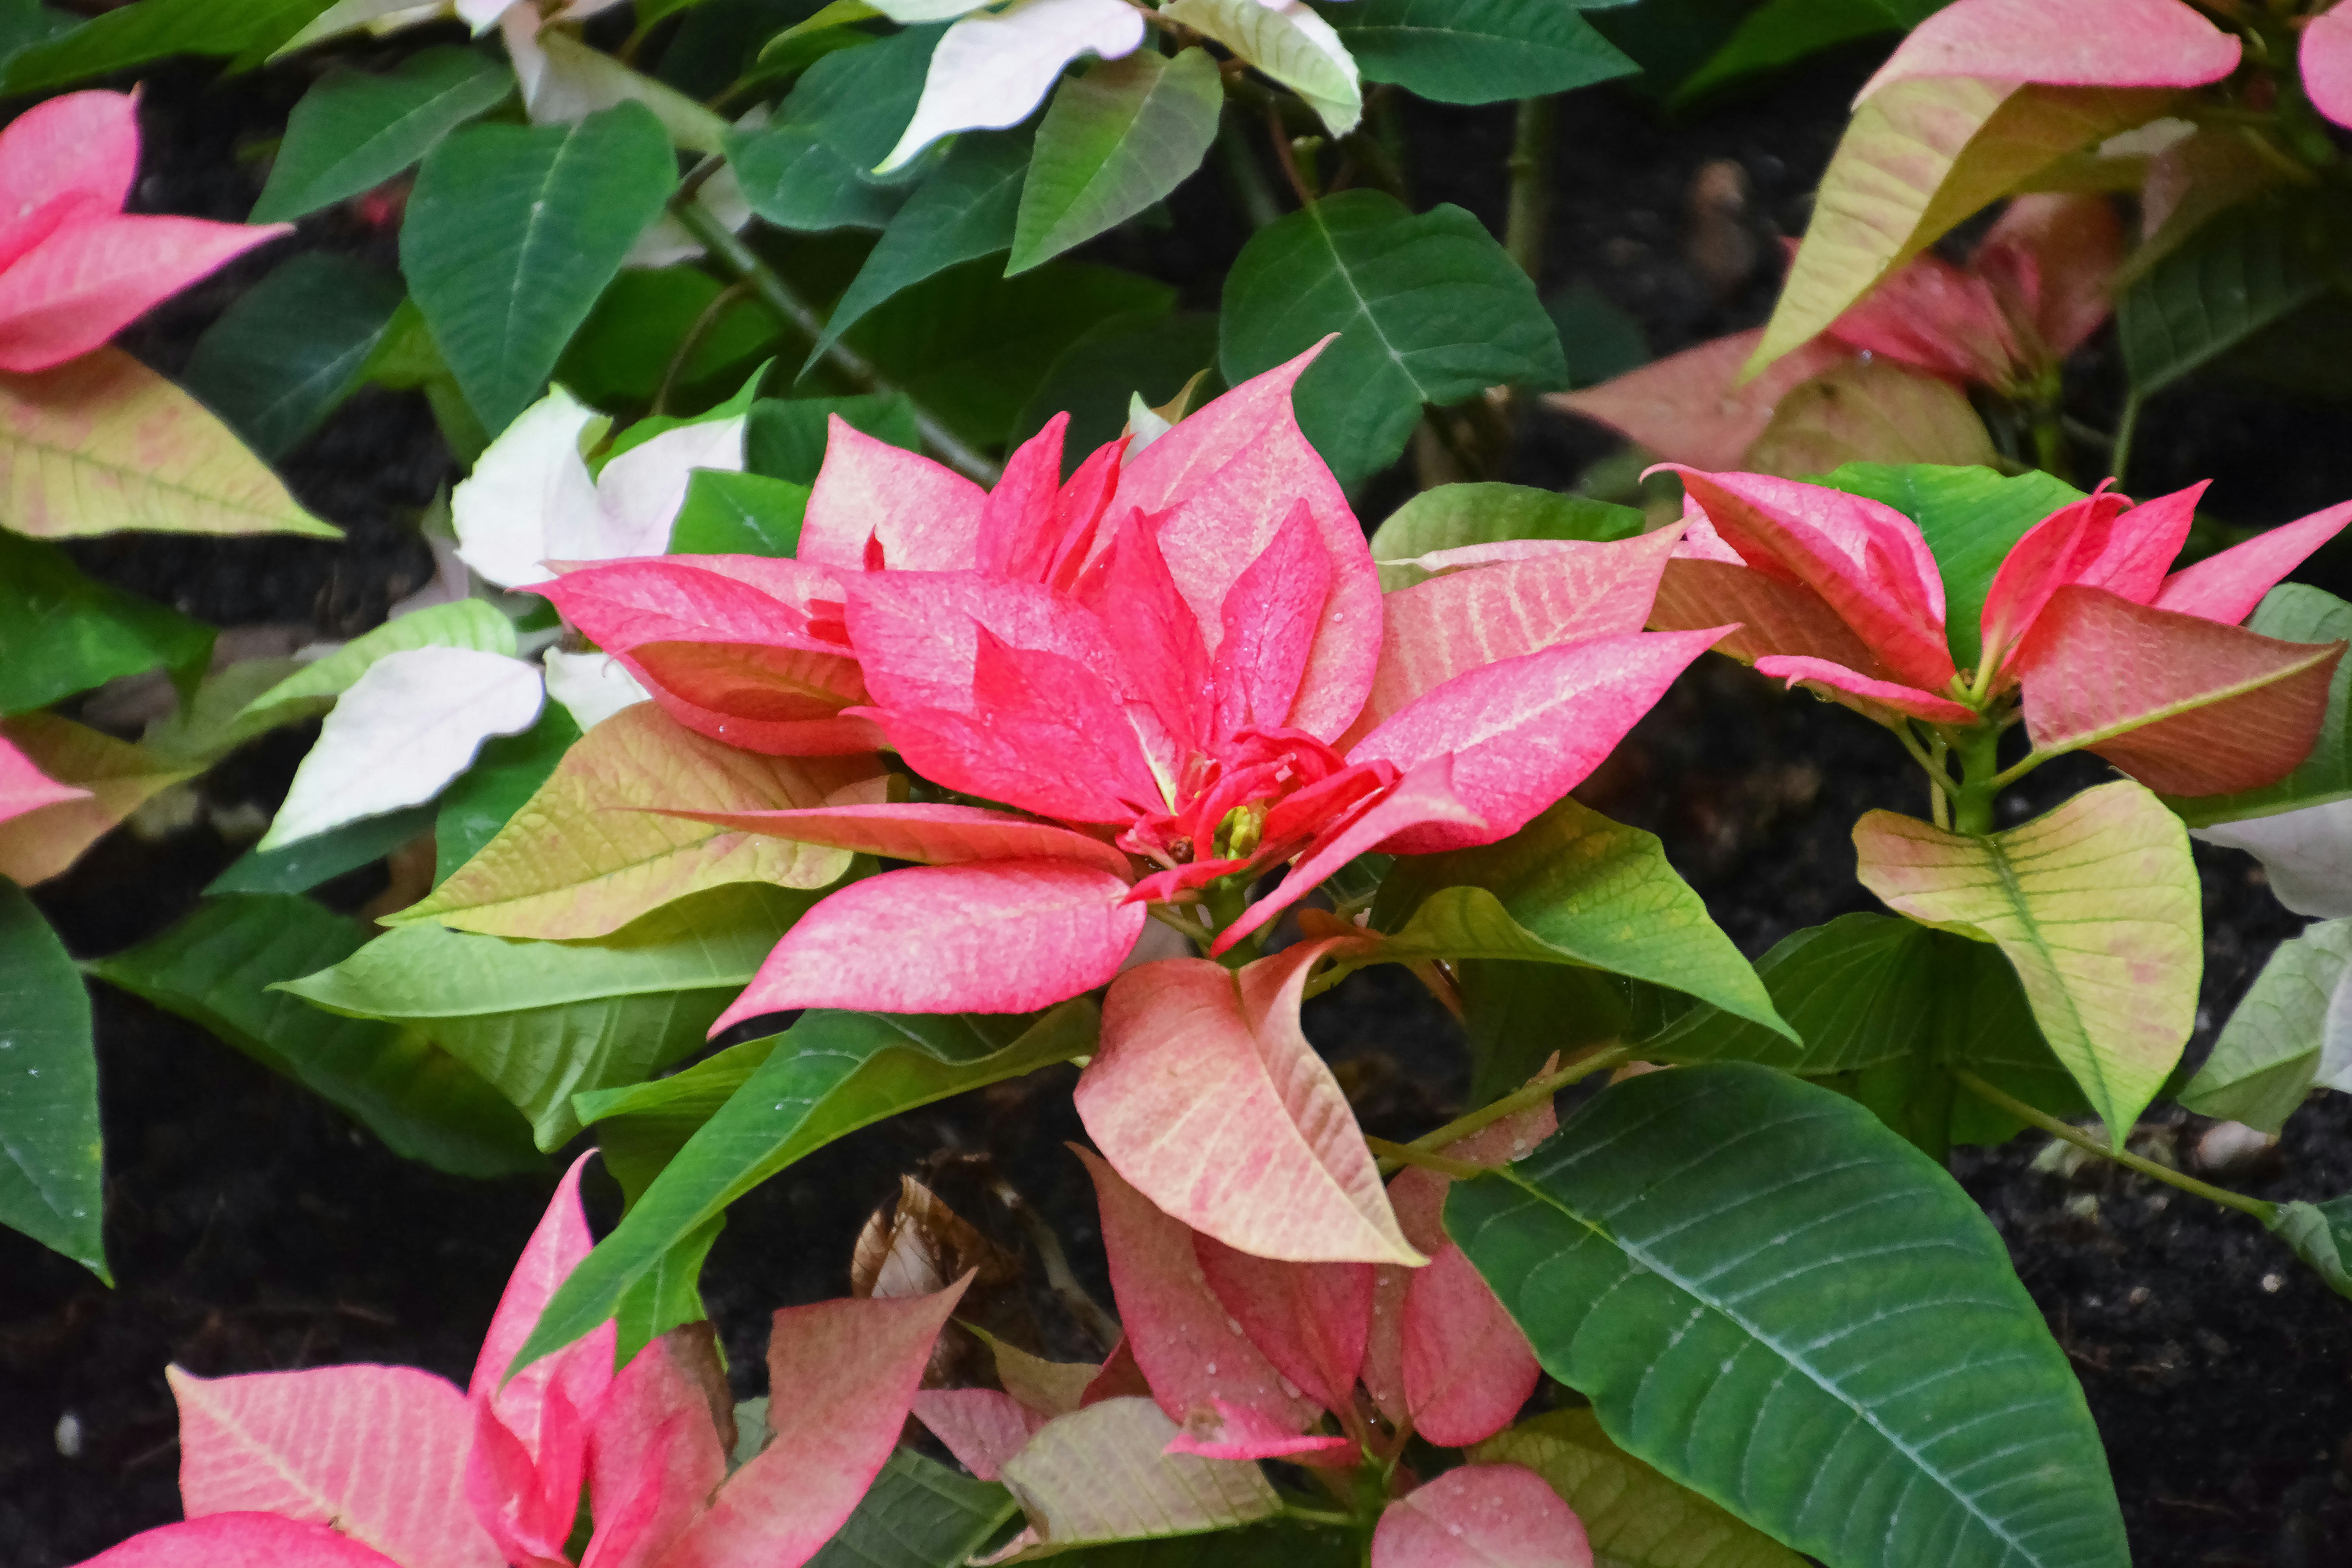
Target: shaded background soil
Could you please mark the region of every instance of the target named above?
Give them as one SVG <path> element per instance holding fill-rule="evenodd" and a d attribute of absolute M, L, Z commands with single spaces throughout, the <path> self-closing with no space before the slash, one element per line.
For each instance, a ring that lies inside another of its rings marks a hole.
<path fill-rule="evenodd" d="M 107 1242 L 121 1284 L 111 1291 L 15 1234 L 0 1233 L 0 1568 L 57 1568 L 176 1514 L 174 1422 L 163 1366 L 211 1375 L 364 1360 L 419 1364 L 463 1381 L 505 1276 L 553 1180 L 472 1183 L 399 1161 L 331 1110 L 176 1019 L 95 987 L 109 1167 Z M 2109 1168 L 2035 1169 L 2046 1140 L 2034 1136 L 1956 1159 L 2073 1360 L 2107 1444 L 2138 1563 L 2151 1568 L 2311 1568 L 2352 1561 L 2352 1311 L 2248 1220 Z M 1546 291 L 1582 283 L 1631 315 L 1657 353 L 1757 322 L 1770 306 L 1775 236 L 1801 231 L 1806 200 L 1870 58 L 1854 54 L 1679 124 L 1614 88 L 1563 101 Z M 1751 956 L 1790 931 L 1874 903 L 1852 878 L 1851 823 L 1871 807 L 1919 810 L 1916 779 L 1885 738 L 1855 716 L 1709 660 L 1687 675 L 1587 791 L 1595 805 L 1651 830 Z M 853 1236 L 906 1172 L 923 1172 L 982 1226 L 1019 1240 L 985 1188 L 1001 1177 L 1048 1218 L 1097 1299 L 1108 1299 L 1062 1068 L 891 1121 L 822 1151 L 738 1205 L 705 1279 L 741 1394 L 761 1392 L 766 1312 L 844 1291 Z M 371 392 L 352 402 L 286 465 L 304 501 L 351 533 L 346 544 L 108 539 L 75 547 L 88 570 L 220 624 L 298 623 L 311 636 L 362 631 L 430 570 L 409 521 L 450 470 L 421 402 Z M 2156 404 L 2142 428 L 2147 492 L 2212 475 L 2211 507 L 2238 523 L 2273 523 L 2352 493 L 2341 411 L 2208 383 Z M 1309 1007 L 1309 1034 L 1338 1063 L 1370 1131 L 1409 1137 L 1457 1109 L 1467 1071 L 1451 1020 L 1400 971 L 1373 971 Z M 294 87 L 263 78 L 228 91 L 168 70 L 149 77 L 147 205 L 241 219 L 257 178 L 242 149 L 279 129 Z M 203 819 L 153 842 L 121 831 L 37 897 L 78 956 L 106 954 L 169 926 L 237 851 Z M 2273 946 L 2296 929 L 2245 856 L 2200 849 L 2209 941 L 2197 1058 Z M 1413 108 L 1407 130 L 1417 196 L 1460 201 L 1500 231 L 1509 113 Z M 2328 1197 L 2352 1189 L 2352 1101 L 2324 1093 L 2293 1121 L 2273 1159 L 2231 1180 L 2263 1197 Z M 1614 447 L 1603 433 L 1539 411 L 1523 411 L 1511 477 L 1565 486 Z M 131 346 L 169 371 L 199 328 L 284 254 L 252 258 L 144 323 Z M 254 746 L 204 781 L 213 807 L 273 804 L 308 740 L 299 733 Z M 1731 218 L 1756 257 L 1736 277 L 1706 248 L 1690 201 L 1706 166 L 1727 160 L 1746 182 Z M 1216 204 L 1180 213 L 1161 273 L 1210 281 L 1238 237 Z M 1093 1351 L 1076 1322 L 1033 1291 L 1042 1347 L 1066 1355 Z M 304 243 L 368 249 L 385 238 L 332 214 L 305 225 Z M 2204 1124 L 2167 1108 L 2141 1128 L 2143 1144 L 2189 1142 Z M 346 908 L 365 900 L 382 873 L 360 873 L 327 891 Z M 1376 483 L 1360 509 L 1376 520 L 1407 488 L 1402 476 Z M 2116 374 L 2101 344 L 2078 371 L 2095 393 Z M 2096 776 L 2089 766 L 2037 779 L 2053 799 Z M 591 1188 L 602 1223 L 616 1196 Z"/>

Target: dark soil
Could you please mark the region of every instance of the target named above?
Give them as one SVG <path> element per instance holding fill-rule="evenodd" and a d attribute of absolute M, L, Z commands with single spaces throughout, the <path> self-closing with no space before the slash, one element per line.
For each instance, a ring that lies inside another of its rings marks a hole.
<path fill-rule="evenodd" d="M 58 1568 L 176 1514 L 174 1422 L 163 1366 L 211 1375 L 370 1360 L 422 1365 L 463 1382 L 500 1286 L 554 1179 L 472 1184 L 396 1160 L 331 1111 L 190 1026 L 95 987 L 109 1167 L 107 1243 L 120 1282 L 112 1291 L 15 1234 L 0 1233 L 0 1568 Z M 2043 1138 L 1956 1156 L 2074 1364 L 2104 1436 L 2142 1568 L 2310 1568 L 2352 1561 L 2352 1308 L 2249 1220 L 2097 1164 L 2067 1174 L 2033 1169 Z M 1854 716 L 1710 660 L 1685 679 L 1586 792 L 1597 806 L 1655 831 L 1742 948 L 1756 955 L 1790 931 L 1873 903 L 1852 877 L 1851 823 L 1868 808 L 1919 809 L 1916 778 L 1884 737 Z M 1805 199 L 1869 59 L 1851 57 L 1676 125 L 1606 89 L 1563 101 L 1546 289 L 1586 281 L 1633 315 L 1658 352 L 1760 319 L 1774 287 L 1768 260 L 1737 279 L 1693 247 L 1685 195 L 1704 163 L 1735 160 L 1752 193 L 1738 218 L 1765 257 L 1776 235 L 1801 230 Z M 1065 1068 L 891 1121 L 821 1152 L 737 1206 L 705 1279 L 740 1394 L 759 1392 L 767 1312 L 843 1292 L 854 1234 L 909 1171 L 933 1181 L 961 1210 L 1017 1246 L 1020 1233 L 986 1191 L 1000 1177 L 1049 1219 L 1096 1297 L 1108 1299 L 1084 1175 L 1062 1145 L 1079 1135 Z M 365 628 L 428 570 L 408 519 L 449 472 L 429 419 L 415 401 L 373 394 L 346 408 L 286 466 L 305 501 L 352 533 L 347 545 L 120 539 L 76 547 L 88 569 L 219 623 L 297 622 L 336 636 Z M 2352 493 L 2352 454 L 2329 412 L 2201 385 L 2151 410 L 2141 437 L 2148 487 L 2219 476 L 2211 505 L 2235 521 L 2273 522 Z M 1456 1109 L 1467 1078 L 1454 1026 L 1402 972 L 1381 970 L 1311 1005 L 1309 1032 L 1337 1062 L 1370 1131 L 1410 1136 Z M 236 852 L 205 820 L 155 843 L 120 831 L 37 897 L 77 954 L 104 954 L 165 928 Z M 169 71 L 150 77 L 147 202 L 155 208 L 241 217 L 254 182 L 235 151 L 280 126 L 290 89 L 265 81 L 233 92 Z M 2244 856 L 2200 850 L 2209 942 L 2196 1058 L 2273 947 L 2295 929 Z M 1461 202 L 1499 229 L 1509 114 L 1412 107 L 1407 129 L 1417 195 Z M 2352 1102 L 2325 1093 L 2293 1121 L 2273 1162 L 2233 1181 L 2263 1197 L 2328 1197 L 2352 1189 Z M 1513 476 L 1565 485 L 1613 444 L 1593 428 L 1528 413 Z M 184 360 L 192 333 L 273 262 L 266 254 L 159 314 L 131 344 L 166 370 Z M 257 745 L 205 781 L 211 804 L 273 801 L 301 753 L 299 736 Z M 1101 1348 L 1036 1291 L 1026 1304 L 1044 1348 L 1070 1356 Z M 365 249 L 384 240 L 333 215 L 306 225 L 302 243 Z M 2142 1126 L 2143 1144 L 2181 1145 L 2204 1124 L 2168 1108 Z M 2050 768 L 2039 787 L 2063 794 L 2096 775 Z M 373 891 L 363 873 L 331 891 L 348 907 Z M 591 1182 L 591 1209 L 608 1221 L 617 1195 Z M 2095 349 L 2082 374 L 2113 379 Z"/>

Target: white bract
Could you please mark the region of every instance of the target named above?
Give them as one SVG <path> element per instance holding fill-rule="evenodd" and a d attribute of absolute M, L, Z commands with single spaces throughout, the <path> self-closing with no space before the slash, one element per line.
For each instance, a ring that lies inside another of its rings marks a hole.
<path fill-rule="evenodd" d="M 627 707 L 650 699 L 650 695 L 615 659 L 600 652 L 569 653 L 551 647 L 543 660 L 548 695 L 566 710 L 583 732 Z"/>
<path fill-rule="evenodd" d="M 741 416 L 686 425 L 656 436 L 608 461 L 600 476 L 592 477 L 582 447 L 603 431 L 603 417 L 559 388 L 519 417 L 487 450 L 451 498 L 459 556 L 482 578 L 503 588 L 524 587 L 551 579 L 548 561 L 581 562 L 662 554 L 695 468 L 741 470 L 744 420 Z"/>
<path fill-rule="evenodd" d="M 541 673 L 529 663 L 501 654 L 451 647 L 428 647 L 388 655 L 376 662 L 341 696 L 322 725 L 320 738 L 298 770 L 284 803 L 258 847 L 269 851 L 355 821 L 429 801 L 472 762 L 485 739 L 526 729 L 535 721 L 544 702 Z"/>
<path fill-rule="evenodd" d="M 2270 816 L 2248 819 L 2194 831 L 2193 836 L 2213 844 L 2245 850 L 2263 865 L 2272 891 L 2287 908 L 2299 914 L 2326 918 L 2352 917 L 2352 799 Z"/>
<path fill-rule="evenodd" d="M 1008 128 L 1028 118 L 1072 60 L 1089 54 L 1107 59 L 1123 57 L 1141 45 L 1144 27 L 1141 13 L 1124 0 L 1019 0 L 995 12 L 972 11 L 968 5 L 942 10 L 926 0 L 881 7 L 897 20 L 936 19 L 970 11 L 942 36 L 932 56 L 911 122 L 878 172 L 898 169 L 935 140 L 964 130 Z"/>

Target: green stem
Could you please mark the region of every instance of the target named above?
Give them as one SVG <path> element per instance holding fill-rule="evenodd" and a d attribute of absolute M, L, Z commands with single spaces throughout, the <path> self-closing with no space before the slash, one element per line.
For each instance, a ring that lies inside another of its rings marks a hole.
<path fill-rule="evenodd" d="M 1893 732 L 1927 778 L 1931 791 L 1931 810 L 1937 826 L 1948 827 L 1949 816 L 1949 774 L 1940 768 L 1910 728 L 1907 721 L 1901 721 L 1892 727 Z"/>
<path fill-rule="evenodd" d="M 1979 725 L 1960 733 L 1957 740 L 1961 769 L 1959 787 L 1953 801 L 1953 831 L 1985 837 L 1994 831 L 1993 807 L 1999 789 L 1997 752 L 2001 729 L 1995 726 Z"/>
<path fill-rule="evenodd" d="M 1239 920 L 1248 905 L 1248 885 L 1235 878 L 1213 883 L 1202 890 L 1202 903 L 1214 931 L 1223 932 Z M 1216 961 L 1235 971 L 1262 956 L 1264 926 L 1216 956 Z"/>
<path fill-rule="evenodd" d="M 1450 1177 L 1469 1179 L 1484 1174 L 1489 1167 L 1474 1162 L 1460 1161 L 1388 1140 L 1367 1135 L 1365 1141 L 1368 1147 L 1381 1158 L 1381 1168 L 1385 1173 L 1393 1166 L 1405 1166 L 1429 1169 Z"/>
<path fill-rule="evenodd" d="M 1540 283 L 1540 264 L 1551 205 L 1550 157 L 1556 122 L 1556 102 L 1550 96 L 1523 99 L 1517 105 L 1514 145 L 1506 165 L 1510 178 L 1505 246 L 1509 256 L 1530 278 Z"/>
<path fill-rule="evenodd" d="M 1596 1071 L 1613 1069 L 1633 1058 L 1632 1047 L 1618 1045 L 1598 1050 L 1478 1109 L 1465 1113 L 1404 1145 L 1391 1145 L 1397 1152 L 1380 1160 L 1381 1172 L 1388 1175 L 1403 1164 L 1423 1162 L 1408 1157 L 1413 1155 L 1429 1155 L 1510 1115 L 1548 1102 L 1555 1093 Z"/>
<path fill-rule="evenodd" d="M 2246 1214 L 2268 1227 L 2276 1220 L 2276 1205 L 2208 1184 L 2126 1150 L 2111 1148 L 2100 1139 L 2010 1094 L 1968 1071 L 1954 1069 L 1951 1075 L 1963 1088 L 2020 1120 L 2096 1156 L 2112 1161 L 2147 1177 Z"/>
<path fill-rule="evenodd" d="M 2141 407 L 2140 400 L 2137 393 L 2127 395 L 2116 434 L 2110 455 L 2109 470 L 2119 488 L 2124 485 Z"/>
<path fill-rule="evenodd" d="M 688 234 L 781 318 L 813 341 L 821 339 L 825 325 L 822 315 L 798 294 L 739 236 L 698 199 L 689 199 L 675 204 L 673 214 Z M 993 486 L 1002 476 L 1002 468 L 945 425 L 936 415 L 910 399 L 915 424 L 924 443 L 952 466 L 980 483 Z M 904 393 L 868 360 L 837 340 L 824 351 L 824 360 L 862 390 L 884 394 Z"/>
<path fill-rule="evenodd" d="M 1283 214 L 1238 116 L 1228 112 L 1218 138 L 1218 150 L 1235 199 L 1252 229 L 1261 229 L 1277 221 Z"/>

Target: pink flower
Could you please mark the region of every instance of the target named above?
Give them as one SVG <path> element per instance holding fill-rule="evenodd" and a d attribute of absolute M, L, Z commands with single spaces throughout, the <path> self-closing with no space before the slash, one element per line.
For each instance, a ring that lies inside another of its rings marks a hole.
<path fill-rule="evenodd" d="M 0 131 L 0 371 L 40 371 L 95 350 L 147 309 L 255 246 L 292 230 L 290 225 L 244 226 L 184 217 L 128 215 L 121 210 L 137 172 L 139 148 L 135 95 L 86 90 L 39 103 Z"/>

